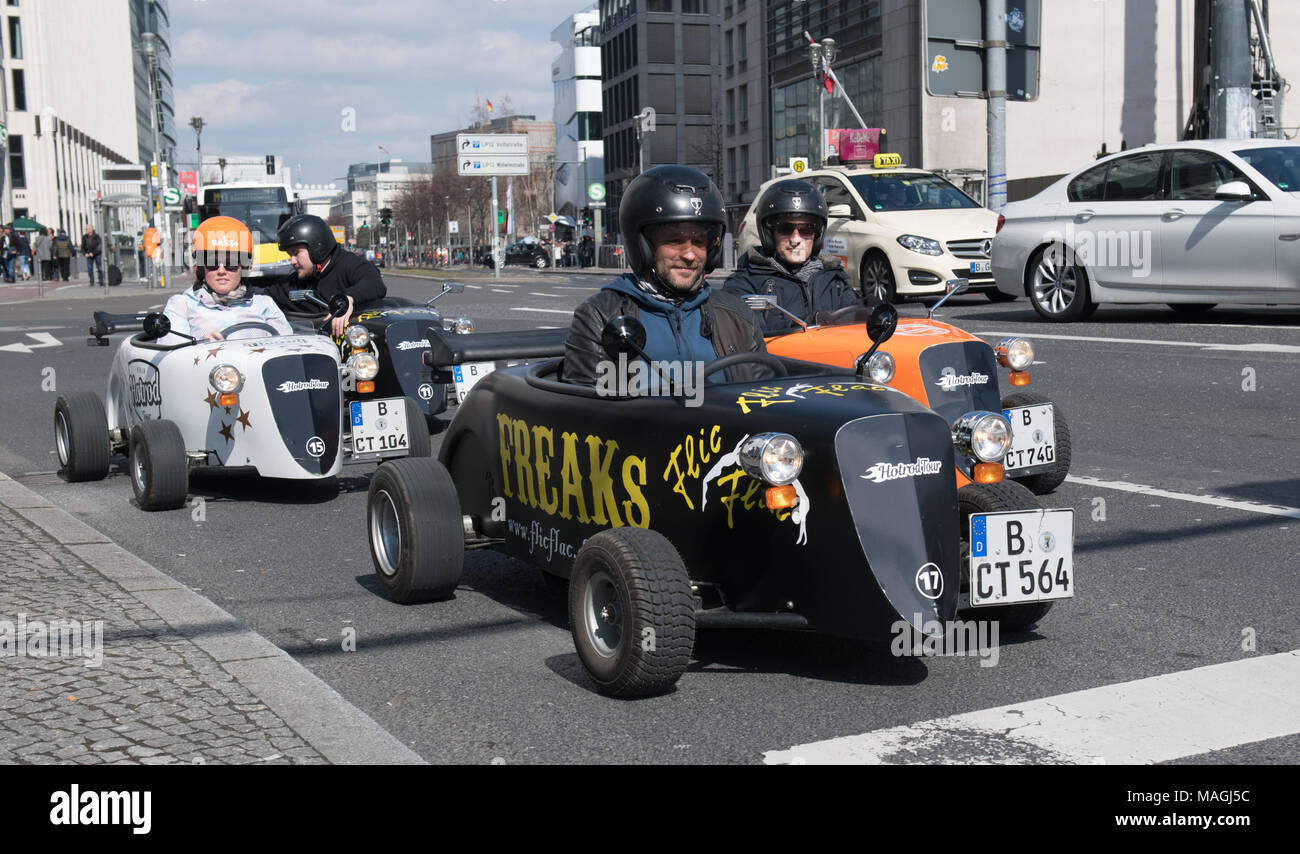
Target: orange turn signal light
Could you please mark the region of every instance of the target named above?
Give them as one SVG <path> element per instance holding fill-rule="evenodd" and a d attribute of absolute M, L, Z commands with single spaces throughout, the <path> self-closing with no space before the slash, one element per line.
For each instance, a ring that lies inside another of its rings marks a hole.
<path fill-rule="evenodd" d="M 1012 386 L 1027 386 L 1030 382 L 1030 374 L 1026 371 L 1012 371 L 1009 375 L 1009 381 Z"/>
<path fill-rule="evenodd" d="M 976 463 L 974 467 L 972 480 L 976 483 L 985 484 L 1000 483 L 1003 479 L 1004 473 L 1002 465 L 998 463 Z"/>
<path fill-rule="evenodd" d="M 238 393 L 223 393 L 219 395 L 217 400 L 219 405 L 223 407 L 228 407 L 237 405 L 238 401 Z"/>
<path fill-rule="evenodd" d="M 765 492 L 765 499 L 766 507 L 770 510 L 793 508 L 798 502 L 797 492 L 792 485 L 777 487 L 770 487 Z"/>
<path fill-rule="evenodd" d="M 375 388 L 375 383 L 372 381 L 358 381 L 356 385 L 356 389 L 358 393 L 372 393 Z"/>

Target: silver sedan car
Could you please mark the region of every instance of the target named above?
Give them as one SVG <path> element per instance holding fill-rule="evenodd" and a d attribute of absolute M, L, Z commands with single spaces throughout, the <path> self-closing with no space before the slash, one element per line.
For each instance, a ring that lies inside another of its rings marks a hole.
<path fill-rule="evenodd" d="M 1038 314 L 1049 321 L 1071 322 L 1088 317 L 1100 303 L 1165 303 L 1182 315 L 1201 313 L 1222 302 L 1264 305 L 1300 305 L 1300 144 L 1259 139 L 1190 141 L 1141 147 L 1104 158 L 1059 180 L 1030 199 L 1006 205 L 990 256 L 998 290 L 1010 297 L 1027 296 Z"/>

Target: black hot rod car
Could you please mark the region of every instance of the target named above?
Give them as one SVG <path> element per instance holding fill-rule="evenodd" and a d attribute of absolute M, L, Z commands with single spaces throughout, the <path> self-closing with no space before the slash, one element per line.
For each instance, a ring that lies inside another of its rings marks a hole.
<path fill-rule="evenodd" d="M 742 361 L 758 362 L 775 375 L 768 380 L 706 384 L 699 398 L 633 396 L 613 398 L 559 380 L 561 359 L 496 369 L 475 383 L 446 430 L 439 458 L 385 462 L 372 479 L 368 500 L 368 529 L 377 577 L 386 595 L 399 603 L 447 598 L 460 581 L 466 549 L 494 548 L 568 582 L 568 608 L 577 654 L 598 691 L 617 696 L 645 695 L 669 690 L 690 663 L 696 627 L 764 627 L 813 630 L 849 637 L 878 636 L 900 618 L 931 634 L 965 607 L 1012 630 L 1034 624 L 1056 599 L 1073 595 L 1073 510 L 1044 510 L 1027 488 L 1000 479 L 999 460 L 1010 443 L 1010 427 L 1002 413 L 971 412 L 951 423 L 902 392 L 863 379 L 859 372 L 747 352 L 720 359 L 703 368 L 706 377 Z M 429 361 L 436 371 L 455 365 L 562 354 L 563 330 L 452 336 L 431 328 Z M 635 319 L 615 318 L 605 330 L 610 360 L 634 358 L 645 341 Z M 868 325 L 874 348 L 892 333 L 898 314 L 886 304 Z M 978 481 L 957 490 L 954 467 Z"/>

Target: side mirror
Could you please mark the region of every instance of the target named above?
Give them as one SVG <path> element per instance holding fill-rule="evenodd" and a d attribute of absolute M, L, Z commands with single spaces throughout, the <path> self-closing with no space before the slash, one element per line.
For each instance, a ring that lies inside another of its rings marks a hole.
<path fill-rule="evenodd" d="M 761 294 L 749 294 L 744 297 L 744 300 L 751 309 L 757 311 L 766 311 L 778 307 L 778 300 L 775 295 Z"/>
<path fill-rule="evenodd" d="M 347 296 L 343 294 L 338 294 L 334 297 L 330 299 L 328 306 L 331 317 L 341 317 L 347 313 L 349 305 Z"/>
<path fill-rule="evenodd" d="M 882 344 L 892 336 L 897 326 L 899 317 L 897 309 L 892 303 L 882 302 L 874 307 L 866 324 L 868 337 L 872 340 L 874 345 Z"/>
<path fill-rule="evenodd" d="M 646 341 L 646 330 L 642 323 L 636 318 L 624 314 L 609 319 L 602 330 L 601 339 L 602 348 L 610 361 L 617 361 L 619 354 L 634 353 L 644 356 L 644 348 Z"/>
<path fill-rule="evenodd" d="M 946 294 L 951 295 L 966 292 L 969 288 L 969 279 L 965 278 L 957 278 L 947 280 L 946 285 Z"/>
<path fill-rule="evenodd" d="M 437 300 L 448 293 L 464 293 L 465 287 L 462 283 L 452 282 L 444 282 L 440 292 L 426 301 L 425 306 L 431 306 Z"/>
<path fill-rule="evenodd" d="M 147 339 L 156 340 L 169 334 L 171 330 L 171 326 L 170 321 L 165 314 L 154 312 L 146 315 L 143 324 L 143 330 Z"/>
<path fill-rule="evenodd" d="M 1245 202 L 1253 199 L 1253 194 L 1248 184 L 1242 181 L 1230 181 L 1219 186 L 1215 193 L 1215 199 L 1219 201 L 1236 202 Z"/>
<path fill-rule="evenodd" d="M 852 207 L 848 204 L 833 204 L 828 207 L 828 216 L 831 218 L 852 218 Z"/>

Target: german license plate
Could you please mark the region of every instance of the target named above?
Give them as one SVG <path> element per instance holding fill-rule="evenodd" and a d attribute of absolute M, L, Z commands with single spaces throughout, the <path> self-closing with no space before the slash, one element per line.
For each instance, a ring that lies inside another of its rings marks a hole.
<path fill-rule="evenodd" d="M 1004 469 L 1009 472 L 1025 473 L 1052 468 L 1056 461 L 1056 449 L 1054 423 L 1054 412 L 1052 404 L 1040 404 L 1002 410 L 1012 425 L 1012 444 L 1003 461 Z"/>
<path fill-rule="evenodd" d="M 473 385 L 496 368 L 496 362 L 478 362 L 453 366 L 453 378 L 455 383 L 457 398 L 457 403 L 462 403 Z"/>
<path fill-rule="evenodd" d="M 351 427 L 354 454 L 391 454 L 409 450 L 405 401 L 401 398 L 354 401 L 350 405 Z"/>
<path fill-rule="evenodd" d="M 986 274 L 991 273 L 991 261 L 986 260 L 984 261 L 976 261 L 970 262 L 970 268 L 969 272 L 973 274 Z"/>
<path fill-rule="evenodd" d="M 1074 597 L 1073 559 L 1073 509 L 1011 511 L 970 515 L 969 597 L 972 607 L 1012 604 Z"/>

